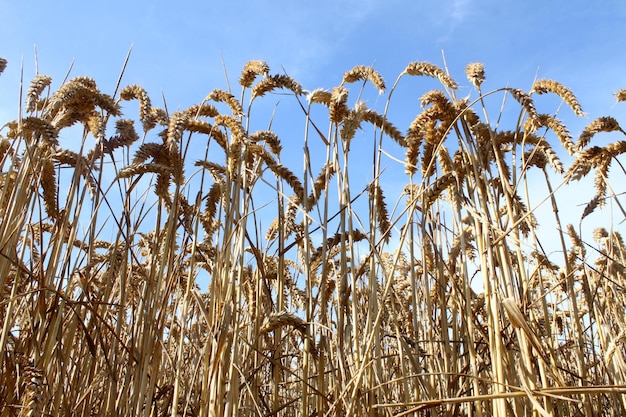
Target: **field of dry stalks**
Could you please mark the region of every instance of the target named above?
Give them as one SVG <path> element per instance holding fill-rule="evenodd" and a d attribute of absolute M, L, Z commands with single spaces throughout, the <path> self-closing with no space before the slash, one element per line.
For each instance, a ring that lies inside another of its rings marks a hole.
<path fill-rule="evenodd" d="M 93 79 L 78 76 L 52 88 L 52 78 L 38 73 L 24 92 L 20 112 L 14 121 L 0 121 L 0 354 L 0 416 L 626 416 L 626 250 L 622 237 L 612 228 L 624 220 L 624 131 L 613 117 L 590 117 L 588 127 L 574 136 L 557 116 L 557 108 L 541 109 L 546 94 L 558 99 L 568 116 L 584 116 L 574 93 L 556 81 L 540 79 L 527 91 L 510 87 L 483 91 L 484 71 L 482 64 L 468 64 L 464 99 L 447 70 L 425 62 L 410 63 L 389 89 L 376 70 L 360 65 L 345 73 L 340 86 L 308 91 L 287 75 L 272 73 L 266 62 L 250 61 L 242 70 L 236 91 L 213 90 L 199 104 L 175 113 L 153 105 L 142 86 L 120 84 L 111 95 L 101 92 Z M 583 239 L 580 225 L 562 224 L 555 192 L 560 186 L 571 186 L 591 175 L 594 187 L 580 211 L 581 225 L 593 211 L 613 212 L 614 218 Z M 423 91 L 408 124 L 400 126 L 388 117 L 394 94 L 405 82 L 413 87 L 437 82 L 438 89 Z M 279 121 L 255 120 L 255 110 L 278 96 L 298 119 L 299 131 L 280 131 Z M 502 119 L 485 101 L 494 97 L 516 116 Z M 375 111 L 360 96 L 367 92 L 381 95 L 385 110 Z M 550 232 L 550 243 L 537 238 L 538 223 Z M 535 206 L 550 207 L 548 218 L 536 219 Z M 626 91 L 619 91 L 617 101 L 626 100 Z"/>

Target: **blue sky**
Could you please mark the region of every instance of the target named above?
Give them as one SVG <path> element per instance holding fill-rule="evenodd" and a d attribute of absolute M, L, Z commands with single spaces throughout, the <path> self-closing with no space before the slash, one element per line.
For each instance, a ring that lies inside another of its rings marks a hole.
<path fill-rule="evenodd" d="M 615 90 L 626 87 L 623 45 L 626 40 L 626 3 L 616 0 L 599 2 L 575 1 L 448 0 L 436 2 L 389 0 L 324 0 L 309 2 L 291 0 L 259 1 L 120 1 L 94 2 L 72 1 L 13 1 L 1 0 L 2 18 L 0 55 L 10 61 L 0 83 L 2 110 L 15 99 L 22 58 L 26 81 L 34 74 L 34 48 L 36 44 L 40 72 L 51 75 L 59 83 L 74 59 L 73 75 L 92 75 L 104 91 L 112 91 L 127 50 L 133 45 L 132 56 L 124 79 L 126 83 L 140 83 L 155 97 L 163 92 L 173 107 L 182 107 L 198 102 L 213 88 L 225 86 L 222 64 L 222 55 L 231 80 L 235 81 L 243 64 L 250 59 L 265 59 L 275 72 L 284 69 L 308 89 L 336 86 L 344 71 L 358 64 L 373 64 L 390 84 L 409 61 L 426 60 L 442 65 L 441 50 L 444 50 L 451 74 L 459 81 L 465 81 L 464 68 L 468 62 L 485 62 L 489 86 L 496 88 L 506 84 L 527 89 L 535 76 L 557 79 L 574 90 L 588 113 L 597 105 L 600 111 L 610 110 Z"/>
<path fill-rule="evenodd" d="M 363 0 L 275 1 L 125 1 L 111 0 L 104 2 L 62 1 L 0 0 L 3 18 L 0 27 L 0 56 L 10 61 L 0 79 L 0 124 L 17 117 L 20 73 L 23 69 L 26 88 L 35 71 L 34 49 L 36 45 L 38 72 L 53 76 L 53 87 L 57 88 L 73 61 L 72 76 L 86 75 L 94 78 L 103 92 L 112 94 L 127 52 L 132 45 L 132 53 L 122 84 L 139 84 L 146 88 L 156 106 L 161 106 L 161 93 L 165 96 L 170 110 L 182 109 L 199 102 L 214 88 L 226 88 L 223 63 L 234 88 L 244 62 L 253 59 L 262 59 L 268 62 L 274 73 L 285 71 L 309 90 L 320 87 L 331 88 L 339 83 L 344 72 L 356 65 L 373 65 L 390 85 L 410 61 L 428 61 L 443 66 L 442 50 L 452 75 L 470 95 L 471 89 L 464 72 L 465 64 L 482 61 L 486 67 L 485 90 L 508 86 L 529 89 L 535 77 L 555 79 L 572 89 L 589 117 L 574 121 L 570 114 L 562 114 L 575 137 L 586 124 L 600 116 L 612 115 L 626 124 L 626 104 L 616 104 L 612 94 L 626 86 L 626 3 L 621 0 L 593 1 L 446 0 L 440 1 Z M 408 109 L 412 116 L 418 113 L 418 99 L 424 91 L 412 83 L 406 86 L 394 105 Z M 368 104 L 381 110 L 383 101 Z"/>

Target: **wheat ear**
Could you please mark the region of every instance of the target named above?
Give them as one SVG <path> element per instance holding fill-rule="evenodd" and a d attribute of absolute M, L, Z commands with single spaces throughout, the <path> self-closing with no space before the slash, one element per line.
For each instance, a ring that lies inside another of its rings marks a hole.
<path fill-rule="evenodd" d="M 332 93 L 328 91 L 318 88 L 308 93 L 306 99 L 310 104 L 315 103 L 319 103 L 327 105 L 325 106 L 330 106 L 332 98 Z"/>
<path fill-rule="evenodd" d="M 56 175 L 53 162 L 46 157 L 43 161 L 41 176 L 41 184 L 43 192 L 43 197 L 46 213 L 52 218 L 56 218 L 58 214 L 57 192 L 56 194 L 57 186 Z"/>
<path fill-rule="evenodd" d="M 447 74 L 443 70 L 437 66 L 433 64 L 426 62 L 413 62 L 408 65 L 405 69 L 402 74 L 406 74 L 414 76 L 427 76 L 431 77 L 436 78 L 447 88 L 455 91 L 458 87 L 457 83 Z"/>
<path fill-rule="evenodd" d="M 601 117 L 595 120 L 591 123 L 585 127 L 578 140 L 576 144 L 576 148 L 580 151 L 587 146 L 594 135 L 601 132 L 623 131 L 617 120 L 612 117 L 608 116 L 609 117 Z"/>
<path fill-rule="evenodd" d="M 616 98 L 617 102 L 621 102 L 626 101 L 626 89 L 620 89 L 619 91 L 614 94 L 614 95 Z"/>
<path fill-rule="evenodd" d="M 341 123 L 349 114 L 349 110 L 346 104 L 348 97 L 348 90 L 344 87 L 336 87 L 332 90 L 331 94 L 329 107 L 330 115 L 329 117 L 331 122 L 337 124 Z"/>
<path fill-rule="evenodd" d="M 514 99 L 522 106 L 529 116 L 533 121 L 537 119 L 538 115 L 533 101 L 531 97 L 521 89 L 509 88 L 504 89 L 509 92 Z"/>
<path fill-rule="evenodd" d="M 54 147 L 58 145 L 58 141 L 59 129 L 48 121 L 39 117 L 29 116 L 22 119 L 20 123 L 14 121 L 7 123 L 9 130 L 6 137 L 13 139 L 22 137 L 30 143 L 37 143 L 40 141 L 47 146 Z"/>
<path fill-rule="evenodd" d="M 264 79 L 252 87 L 252 99 L 263 96 L 270 92 L 280 88 L 288 89 L 297 95 L 301 95 L 303 92 L 302 86 L 290 77 L 286 75 L 282 75 L 278 74 Z"/>
<path fill-rule="evenodd" d="M 476 89 L 480 89 L 481 85 L 485 80 L 485 73 L 484 64 L 480 63 L 471 63 L 466 66 L 465 70 L 468 79 Z"/>
<path fill-rule="evenodd" d="M 120 93 L 120 99 L 127 101 L 135 99 L 139 101 L 139 117 L 145 131 L 148 131 L 156 126 L 156 119 L 153 115 L 152 110 L 151 101 L 147 93 L 143 87 L 136 85 L 130 85 L 123 88 Z"/>
<path fill-rule="evenodd" d="M 27 92 L 26 107 L 27 112 L 34 112 L 40 109 L 38 105 L 40 96 L 46 87 L 47 87 L 51 84 L 52 78 L 45 75 L 39 74 L 32 80 Z"/>
<path fill-rule="evenodd" d="M 563 146 L 568 152 L 570 155 L 574 155 L 576 146 L 573 143 L 571 134 L 562 122 L 553 116 L 545 114 L 538 114 L 535 119 L 528 118 L 524 127 L 526 131 L 534 133 L 542 126 L 546 127 L 553 131 Z"/>
<path fill-rule="evenodd" d="M 268 146 L 272 153 L 279 157 L 282 150 L 282 145 L 280 140 L 277 135 L 273 132 L 269 130 L 264 130 L 255 132 L 249 136 L 252 143 L 257 143 L 261 141 L 265 142 Z"/>
<path fill-rule="evenodd" d="M 382 115 L 371 109 L 366 109 L 364 112 L 362 117 L 364 121 L 366 121 L 370 123 L 381 130 L 385 134 L 391 138 L 395 142 L 399 145 L 405 147 L 406 145 L 406 141 L 399 129 L 398 129 Z"/>
<path fill-rule="evenodd" d="M 556 94 L 564 100 L 576 115 L 581 117 L 585 115 L 580 104 L 572 91 L 567 88 L 557 81 L 545 79 L 535 81 L 529 93 L 545 94 L 551 92 Z"/>
<path fill-rule="evenodd" d="M 240 85 L 245 88 L 249 88 L 257 77 L 258 76 L 268 77 L 270 69 L 267 63 L 261 60 L 254 60 L 246 63 L 242 71 L 241 76 L 239 80 Z"/>
<path fill-rule="evenodd" d="M 232 112 L 234 117 L 239 117 L 243 116 L 243 108 L 240 103 L 232 94 L 225 91 L 218 89 L 214 89 L 205 99 L 205 101 L 209 101 L 224 102 L 228 105 Z"/>
<path fill-rule="evenodd" d="M 353 83 L 359 81 L 369 81 L 379 90 L 379 94 L 383 94 L 385 90 L 385 84 L 384 80 L 380 74 L 375 70 L 371 67 L 365 66 L 359 65 L 361 66 L 356 66 L 350 70 L 344 73 L 343 79 L 341 85 L 342 86 L 347 83 Z"/>
<path fill-rule="evenodd" d="M 139 137 L 135 129 L 134 122 L 128 119 L 121 119 L 116 121 L 116 135 L 110 138 L 108 142 L 109 151 L 113 150 L 120 147 L 129 146 L 139 139 Z"/>
<path fill-rule="evenodd" d="M 380 231 L 382 235 L 382 242 L 388 243 L 391 237 L 391 230 L 392 226 L 389 217 L 389 215 L 382 189 L 378 183 L 369 186 L 370 199 L 374 201 L 374 206 L 376 210 L 376 217 L 378 221 Z"/>

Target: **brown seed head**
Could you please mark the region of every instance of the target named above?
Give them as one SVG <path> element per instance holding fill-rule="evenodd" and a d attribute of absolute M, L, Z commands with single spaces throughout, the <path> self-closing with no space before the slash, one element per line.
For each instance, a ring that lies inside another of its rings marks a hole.
<path fill-rule="evenodd" d="M 274 75 L 261 81 L 255 85 L 252 89 L 252 99 L 263 96 L 263 95 L 276 89 L 282 88 L 290 90 L 297 95 L 303 94 L 303 90 L 300 84 L 287 75 Z"/>
<path fill-rule="evenodd" d="M 368 121 L 376 127 L 380 129 L 398 144 L 402 146 L 406 146 L 406 141 L 404 137 L 400 131 L 390 122 L 382 115 L 372 110 L 367 109 L 363 115 L 363 121 Z"/>
<path fill-rule="evenodd" d="M 273 154 L 279 156 L 282 149 L 282 145 L 277 135 L 273 132 L 269 130 L 265 130 L 261 131 L 257 131 L 250 135 L 250 138 L 253 143 L 258 143 L 256 142 L 262 141 L 266 143 Z"/>
<path fill-rule="evenodd" d="M 449 77 L 444 71 L 435 65 L 427 62 L 413 62 L 408 65 L 404 70 L 403 74 L 418 76 L 429 76 L 438 79 L 444 86 L 453 90 L 457 89 L 458 86 L 456 82 Z"/>
<path fill-rule="evenodd" d="M 472 84 L 475 88 L 479 89 L 485 78 L 484 64 L 480 63 L 471 63 L 466 66 L 466 74 L 468 79 Z"/>
<path fill-rule="evenodd" d="M 287 326 L 292 327 L 304 333 L 306 326 L 306 322 L 299 317 L 292 313 L 285 311 L 270 314 L 265 320 L 260 330 L 260 334 L 266 334 L 270 332 L 275 330 L 280 327 Z"/>
<path fill-rule="evenodd" d="M 446 109 L 450 107 L 451 103 L 445 95 L 441 90 L 432 90 L 425 93 L 420 99 L 422 109 L 430 105 L 436 106 L 442 109 Z"/>
<path fill-rule="evenodd" d="M 558 82 L 553 80 L 542 79 L 535 82 L 530 92 L 532 93 L 543 94 L 550 92 L 555 93 L 565 101 L 577 116 L 584 116 L 585 114 L 573 92 Z"/>
<path fill-rule="evenodd" d="M 600 227 L 593 230 L 593 237 L 596 242 L 601 242 L 608 238 L 609 234 L 607 230 L 604 228 Z"/>
<path fill-rule="evenodd" d="M 329 106 L 331 101 L 332 94 L 329 92 L 320 88 L 321 89 L 316 89 L 310 92 L 307 96 L 307 101 L 310 103 L 321 103 Z"/>
<path fill-rule="evenodd" d="M 375 202 L 376 212 L 376 217 L 379 225 L 379 229 L 382 235 L 381 238 L 385 243 L 388 243 L 391 236 L 392 225 L 390 219 L 382 188 L 376 183 L 367 187 L 370 194 L 370 200 Z"/>
<path fill-rule="evenodd" d="M 225 91 L 219 89 L 215 89 L 205 98 L 205 102 L 210 100 L 218 102 L 225 102 L 230 108 L 234 116 L 238 117 L 243 115 L 243 109 L 241 105 L 237 99 L 231 94 Z"/>
<path fill-rule="evenodd" d="M 313 189 L 308 197 L 307 206 L 308 210 L 312 208 L 317 204 L 318 200 L 321 195 L 322 191 L 326 189 L 329 183 L 330 179 L 336 172 L 333 164 L 327 163 L 321 170 L 318 176 L 317 176 L 313 185 Z"/>
<path fill-rule="evenodd" d="M 346 143 L 350 142 L 356 133 L 356 130 L 359 129 L 365 112 L 368 109 L 363 101 L 360 101 L 355 104 L 354 109 L 349 111 L 347 115 L 344 119 L 342 124 L 341 135 L 342 140 Z"/>
<path fill-rule="evenodd" d="M 330 118 L 331 122 L 336 123 L 342 122 L 345 117 L 347 117 L 349 110 L 346 104 L 348 96 L 348 90 L 344 87 L 335 87 L 332 91 L 331 95 L 330 106 Z"/>
<path fill-rule="evenodd" d="M 239 82 L 244 88 L 249 88 L 252 84 L 256 78 L 256 77 L 260 75 L 266 77 L 269 75 L 270 68 L 267 63 L 261 60 L 253 60 L 246 63 L 242 71 L 241 76 Z"/>
<path fill-rule="evenodd" d="M 32 112 L 38 110 L 37 107 L 39 97 L 45 88 L 51 84 L 52 78 L 48 76 L 39 74 L 31 81 L 31 83 L 27 93 L 26 108 L 27 112 Z"/>
<path fill-rule="evenodd" d="M 509 88 L 504 89 L 511 94 L 515 100 L 519 102 L 520 104 L 528 114 L 529 117 L 533 122 L 537 120 L 538 116 L 534 103 L 531 97 L 521 89 Z M 535 125 L 529 126 L 535 128 Z"/>
<path fill-rule="evenodd" d="M 618 102 L 626 101 L 626 89 L 621 89 L 616 93 L 614 95 Z"/>
<path fill-rule="evenodd" d="M 572 140 L 572 136 L 564 124 L 559 120 L 551 115 L 543 114 L 538 114 L 535 119 L 527 119 L 524 125 L 525 130 L 530 133 L 534 133 L 542 126 L 549 128 L 556 134 L 561 143 L 571 156 L 575 151 L 575 146 Z"/>
<path fill-rule="evenodd" d="M 139 101 L 139 116 L 145 131 L 148 131 L 156 126 L 156 119 L 153 114 L 150 99 L 147 93 L 143 87 L 136 85 L 131 85 L 124 87 L 120 93 L 120 98 L 127 101 L 130 100 L 135 99 Z"/>
<path fill-rule="evenodd" d="M 531 151 L 526 151 L 524 154 L 524 161 L 527 166 L 535 166 L 541 169 L 545 168 L 548 162 L 548 160 L 544 152 L 538 149 L 535 149 Z"/>
<path fill-rule="evenodd" d="M 183 111 L 191 118 L 205 117 L 209 117 L 214 118 L 220 114 L 217 108 L 209 103 L 203 103 L 198 105 L 194 105 Z"/>
<path fill-rule="evenodd" d="M 129 146 L 133 143 L 139 139 L 139 137 L 135 130 L 134 124 L 132 120 L 125 119 L 121 119 L 116 121 L 116 131 L 117 135 L 111 138 L 109 142 L 110 147 L 114 149 L 118 147 Z"/>
<path fill-rule="evenodd" d="M 342 86 L 346 83 L 352 83 L 358 81 L 363 81 L 367 80 L 371 82 L 378 89 L 380 94 L 383 94 L 385 89 L 385 84 L 383 79 L 381 75 L 375 70 L 371 67 L 362 66 L 362 65 L 360 66 L 356 66 L 352 69 L 344 73 L 343 80 L 341 84 Z"/>
<path fill-rule="evenodd" d="M 580 151 L 588 145 L 592 137 L 596 134 L 602 132 L 609 132 L 618 130 L 622 131 L 622 130 L 617 120 L 610 116 L 608 117 L 601 117 L 595 120 L 587 126 L 585 128 L 581 134 L 576 144 L 576 148 Z"/>
<path fill-rule="evenodd" d="M 99 112 L 93 111 L 89 117 L 87 121 L 87 126 L 90 132 L 95 138 L 99 139 L 104 138 L 105 132 L 106 124 L 105 120 Z"/>
<path fill-rule="evenodd" d="M 22 119 L 21 124 L 16 121 L 7 123 L 9 130 L 7 134 L 7 138 L 15 138 L 22 137 L 30 141 L 41 141 L 54 146 L 58 145 L 58 137 L 59 131 L 56 127 L 46 120 L 38 117 L 26 117 Z"/>
<path fill-rule="evenodd" d="M 56 174 L 53 161 L 47 158 L 42 161 L 41 185 L 43 193 L 42 192 L 44 204 L 46 212 L 51 218 L 56 218 L 58 211 L 57 192 L 56 194 L 57 187 Z"/>

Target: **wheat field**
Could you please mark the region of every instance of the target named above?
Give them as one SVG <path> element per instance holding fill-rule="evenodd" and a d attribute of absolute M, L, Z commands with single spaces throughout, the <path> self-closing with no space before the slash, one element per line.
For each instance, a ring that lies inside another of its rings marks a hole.
<path fill-rule="evenodd" d="M 467 65 L 464 94 L 446 69 L 426 62 L 410 62 L 390 88 L 374 68 L 356 65 L 335 88 L 307 90 L 287 74 L 273 73 L 264 61 L 249 61 L 231 91 L 214 90 L 192 107 L 177 111 L 155 106 L 142 86 L 118 84 L 116 91 L 104 94 L 90 77 L 75 77 L 53 86 L 52 78 L 38 73 L 22 94 L 19 114 L 0 128 L 0 292 L 1 354 L 0 417 L 30 416 L 626 416 L 626 247 L 616 228 L 626 215 L 623 204 L 625 133 L 613 117 L 590 118 L 586 128 L 574 136 L 557 115 L 585 116 L 573 92 L 555 80 L 537 79 L 529 91 L 510 87 L 486 90 L 485 68 L 479 62 Z M 423 91 L 408 123 L 397 125 L 389 116 L 397 90 L 436 82 L 439 88 Z M 555 192 L 561 187 L 572 187 L 589 176 L 593 185 L 586 207 L 559 207 Z M 254 119 L 265 101 L 270 107 L 278 98 L 296 118 L 300 131 L 281 131 L 280 117 Z M 584 238 L 581 224 L 600 211 L 614 215 Z M 384 111 L 373 110 L 361 96 L 368 92 L 383 98 Z M 579 209 L 580 225 L 561 222 L 563 209 Z M 564 108 L 544 108 L 544 96 L 556 97 Z M 550 242 L 538 238 L 539 227 L 550 230 Z M 538 206 L 549 208 L 547 219 L 535 216 Z M 515 115 L 505 119 L 493 100 Z M 619 91 L 616 100 L 626 102 L 626 91 Z M 8 63 L 0 59 L 0 73 Z"/>

